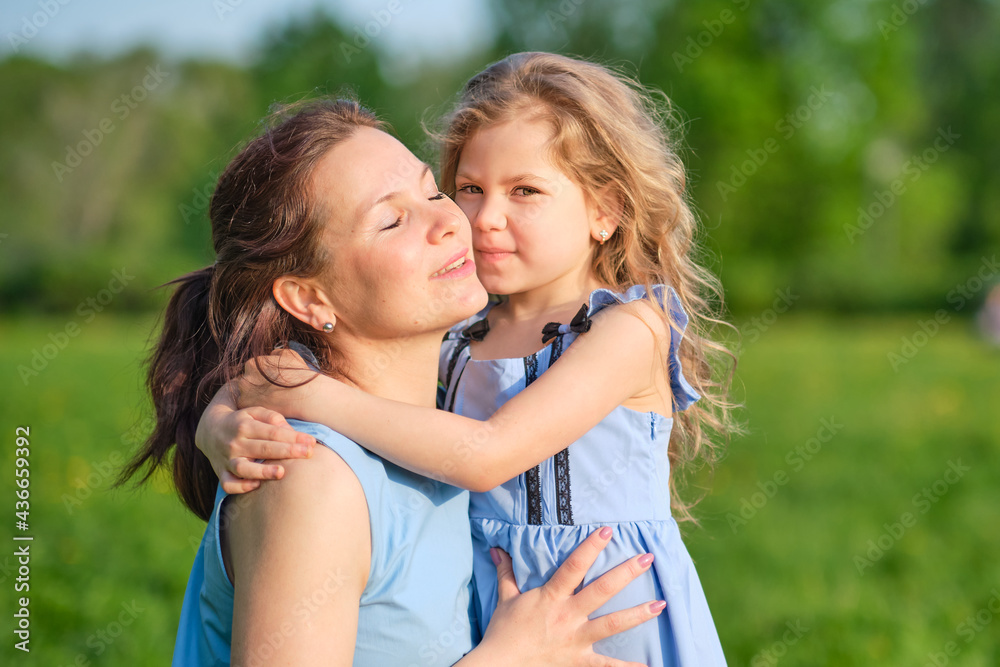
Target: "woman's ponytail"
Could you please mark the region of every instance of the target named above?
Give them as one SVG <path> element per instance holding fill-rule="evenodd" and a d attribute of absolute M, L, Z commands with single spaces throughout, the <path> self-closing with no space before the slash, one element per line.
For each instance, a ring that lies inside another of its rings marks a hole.
<path fill-rule="evenodd" d="M 200 518 L 207 520 L 212 511 L 218 480 L 207 458 L 197 449 L 194 439 L 198 419 L 222 383 L 220 348 L 210 329 L 209 310 L 211 287 L 215 272 L 214 264 L 166 283 L 177 287 L 167 306 L 161 333 L 149 359 L 146 383 L 152 398 L 156 419 L 154 430 L 120 474 L 119 484 L 146 469 L 138 483 L 144 483 L 163 462 L 175 443 L 177 448 L 172 461 L 173 479 L 183 502 Z"/>

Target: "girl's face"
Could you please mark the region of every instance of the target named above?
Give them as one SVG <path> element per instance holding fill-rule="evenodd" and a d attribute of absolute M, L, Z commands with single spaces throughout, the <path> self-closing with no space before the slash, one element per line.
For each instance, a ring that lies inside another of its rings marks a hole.
<path fill-rule="evenodd" d="M 590 275 L 597 213 L 581 187 L 567 177 L 551 161 L 547 148 L 554 131 L 547 122 L 539 120 L 515 120 L 478 130 L 463 146 L 456 173 L 456 201 L 472 223 L 472 240 L 479 278 L 490 293 L 505 295 L 519 294 L 534 290 L 583 285 Z"/>
<path fill-rule="evenodd" d="M 354 135 L 331 150 L 316 166 L 313 183 L 319 205 L 329 220 L 326 232 L 327 249 L 331 256 L 330 268 L 324 282 L 335 309 L 338 333 L 369 339 L 394 339 L 441 331 L 479 311 L 487 303 L 487 294 L 475 275 L 470 229 L 466 218 L 453 201 L 439 192 L 430 169 L 393 137 L 376 129 L 361 127 Z"/>

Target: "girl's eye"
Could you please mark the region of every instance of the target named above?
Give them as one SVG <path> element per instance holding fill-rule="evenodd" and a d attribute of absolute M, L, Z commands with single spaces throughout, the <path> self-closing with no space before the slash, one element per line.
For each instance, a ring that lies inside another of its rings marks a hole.
<path fill-rule="evenodd" d="M 482 194 L 482 189 L 475 185 L 469 184 L 460 186 L 456 190 L 461 193 L 472 194 Z"/>
<path fill-rule="evenodd" d="M 529 186 L 519 186 L 513 189 L 513 194 L 523 196 L 528 196 L 541 193 L 536 189 Z"/>

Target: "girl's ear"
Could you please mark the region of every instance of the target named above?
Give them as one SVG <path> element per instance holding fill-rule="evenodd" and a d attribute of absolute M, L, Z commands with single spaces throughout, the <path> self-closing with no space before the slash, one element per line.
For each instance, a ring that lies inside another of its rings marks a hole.
<path fill-rule="evenodd" d="M 602 230 L 604 232 L 603 241 L 614 234 L 623 216 L 624 204 L 619 194 L 610 183 L 601 188 L 590 198 L 591 218 L 590 222 L 592 238 L 602 243 Z"/>
<path fill-rule="evenodd" d="M 320 331 L 328 331 L 330 327 L 323 328 L 326 324 L 336 325 L 336 314 L 330 300 L 320 286 L 312 280 L 291 276 L 282 276 L 274 281 L 272 288 L 272 293 L 279 306 L 287 312 L 301 321 Z"/>

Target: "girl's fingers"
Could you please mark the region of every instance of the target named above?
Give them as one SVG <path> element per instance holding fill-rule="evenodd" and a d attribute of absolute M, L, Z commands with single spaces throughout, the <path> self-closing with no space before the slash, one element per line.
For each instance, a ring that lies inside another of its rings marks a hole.
<path fill-rule="evenodd" d="M 645 573 L 650 567 L 653 560 L 653 554 L 642 554 L 628 560 L 612 569 L 593 581 L 574 596 L 576 600 L 588 615 L 599 608 L 634 580 Z"/>
<path fill-rule="evenodd" d="M 558 596 L 571 596 L 582 581 L 587 572 L 596 560 L 598 556 L 611 539 L 612 529 L 607 526 L 591 533 L 581 545 L 577 547 L 556 571 L 544 586 L 552 594 Z"/>
<path fill-rule="evenodd" d="M 238 479 L 230 471 L 224 470 L 220 478 L 220 482 L 224 491 L 229 494 L 239 494 L 251 491 L 259 487 L 260 482 L 255 480 Z"/>
<path fill-rule="evenodd" d="M 513 571 L 512 562 L 510 557 L 504 550 L 492 547 L 490 551 L 497 569 L 498 587 L 498 598 L 501 603 L 516 597 L 520 594 Z"/>
<path fill-rule="evenodd" d="M 588 642 L 596 642 L 633 628 L 660 615 L 665 607 L 664 601 L 643 604 L 593 619 L 587 622 L 584 627 L 584 635 Z"/>
<path fill-rule="evenodd" d="M 299 443 L 279 442 L 272 439 L 242 439 L 233 443 L 232 454 L 233 458 L 243 458 L 253 460 L 264 460 L 273 461 L 285 459 L 311 458 L 313 448 Z"/>
<path fill-rule="evenodd" d="M 311 435 L 294 430 L 280 413 L 258 406 L 249 409 L 248 412 L 260 421 L 270 424 L 279 430 L 269 431 L 271 440 L 282 442 L 295 443 L 306 446 L 308 451 L 297 449 L 290 451 L 288 456 L 280 457 L 266 457 L 270 458 L 295 458 L 311 456 L 312 447 L 316 444 L 315 438 Z"/>
<path fill-rule="evenodd" d="M 245 410 L 248 415 L 252 416 L 255 420 L 276 426 L 283 427 L 291 429 L 283 415 L 273 410 L 260 406 L 250 406 Z"/>
<path fill-rule="evenodd" d="M 316 439 L 307 434 L 298 432 L 291 428 L 279 413 L 259 407 L 252 407 L 245 410 L 247 417 L 239 421 L 236 430 L 236 439 L 233 443 L 233 454 L 255 459 L 309 458 Z"/>
<path fill-rule="evenodd" d="M 273 480 L 282 479 L 284 472 L 284 468 L 279 465 L 269 463 L 265 464 L 258 463 L 242 457 L 230 459 L 227 471 L 242 481 L 256 481 L 259 485 L 259 480 Z"/>

